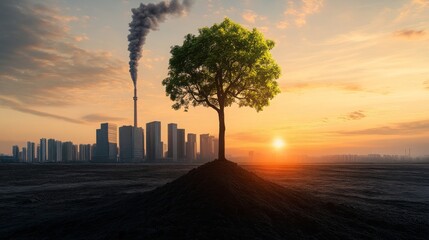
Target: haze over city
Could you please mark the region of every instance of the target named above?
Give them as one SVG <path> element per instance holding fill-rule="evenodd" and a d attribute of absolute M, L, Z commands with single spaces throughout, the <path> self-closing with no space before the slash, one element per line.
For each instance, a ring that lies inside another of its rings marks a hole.
<path fill-rule="evenodd" d="M 182 16 L 170 16 L 156 31 L 152 31 L 144 46 L 139 68 L 139 125 L 144 128 L 147 122 L 162 121 L 162 141 L 167 143 L 167 123 L 177 123 L 189 132 L 217 135 L 218 121 L 215 111 L 203 107 L 191 108 L 186 112 L 173 110 L 161 81 L 167 77 L 170 46 L 181 44 L 186 33 L 197 33 L 198 28 L 222 21 L 226 16 L 248 28 L 256 28 L 277 44 L 271 52 L 283 71 L 278 81 L 282 91 L 263 111 L 258 113 L 253 109 L 234 106 L 226 110 L 226 132 L 227 154 L 247 156 L 249 151 L 271 154 L 276 151 L 273 145 L 274 139 L 284 139 L 283 156 L 305 154 L 310 155 L 349 154 L 404 154 L 404 149 L 411 149 L 413 155 L 429 155 L 429 54 L 429 2 L 425 0 L 381 1 L 330 1 L 316 0 L 294 1 L 195 1 L 191 11 Z M 52 138 L 90 144 L 95 143 L 95 130 L 101 122 L 111 122 L 120 126 L 133 124 L 132 85 L 129 74 L 127 40 L 130 9 L 145 1 L 71 1 L 49 0 L 45 1 L 21 1 L 13 7 L 6 1 L 0 3 L 0 8 L 6 11 L 0 17 L 0 28 L 4 34 L 0 39 L 0 153 L 10 154 L 11 146 L 17 144 L 22 146 L 29 140 L 37 142 L 41 138 Z"/>

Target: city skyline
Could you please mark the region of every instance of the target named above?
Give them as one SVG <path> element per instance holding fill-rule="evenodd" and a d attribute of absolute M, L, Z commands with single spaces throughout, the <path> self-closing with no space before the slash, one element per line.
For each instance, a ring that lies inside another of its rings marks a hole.
<path fill-rule="evenodd" d="M 95 129 L 96 143 L 88 144 L 75 144 L 71 141 L 64 142 L 51 138 L 40 138 L 39 143 L 28 141 L 26 147 L 17 145 L 11 146 L 12 151 L 12 155 L 0 155 L 2 157 L 1 162 L 7 161 L 26 163 L 35 163 L 62 162 L 69 163 L 79 161 L 87 162 L 110 163 L 140 163 L 145 162 L 150 163 L 163 162 L 178 163 L 176 162 L 199 163 L 206 162 L 216 158 L 218 149 L 218 139 L 208 134 L 200 134 L 200 137 L 205 135 L 206 139 L 197 144 L 196 138 L 197 134 L 193 133 L 188 133 L 186 138 L 186 129 L 178 128 L 176 123 L 168 123 L 168 150 L 164 153 L 164 145 L 160 138 L 162 130 L 160 121 L 145 123 L 148 130 L 145 136 L 143 128 L 131 126 L 123 126 L 119 127 L 115 124 L 111 123 L 101 123 L 99 128 Z M 199 145 L 200 152 L 196 151 Z"/>
<path fill-rule="evenodd" d="M 221 21 L 226 16 L 248 28 L 257 28 L 276 43 L 272 53 L 283 70 L 279 83 L 282 91 L 263 112 L 257 113 L 251 109 L 233 107 L 227 110 L 227 127 L 226 138 L 227 154 L 246 156 L 249 151 L 266 152 L 269 157 L 274 153 L 272 142 L 277 137 L 285 140 L 285 156 L 301 155 L 362 154 L 376 153 L 398 155 L 411 148 L 414 156 L 429 155 L 429 111 L 426 106 L 429 102 L 428 55 L 429 3 L 424 0 L 370 1 L 275 1 L 265 5 L 263 1 L 214 1 L 196 1 L 188 13 L 182 16 L 171 16 L 148 36 L 139 68 L 139 122 L 175 122 L 188 131 L 217 135 L 217 120 L 215 112 L 204 108 L 191 108 L 187 113 L 173 110 L 161 82 L 167 75 L 170 46 L 181 44 L 186 33 L 196 33 L 197 29 Z M 28 140 L 39 142 L 41 136 L 81 143 L 94 143 L 96 139 L 92 131 L 101 122 L 115 122 L 118 126 L 131 125 L 133 121 L 132 82 L 129 78 L 127 44 L 128 24 L 131 18 L 130 9 L 148 1 L 104 1 L 101 8 L 99 2 L 50 0 L 46 1 L 1 1 L 1 6 L 9 14 L 2 16 L 2 32 L 15 31 L 16 35 L 6 35 L 0 47 L 0 132 L 0 153 L 11 154 L 12 145 L 24 146 Z M 167 143 L 168 131 L 162 131 L 161 141 Z M 25 32 L 27 23 L 35 32 Z M 17 37 L 28 41 L 17 41 Z M 32 19 L 29 24 L 24 19 Z"/>

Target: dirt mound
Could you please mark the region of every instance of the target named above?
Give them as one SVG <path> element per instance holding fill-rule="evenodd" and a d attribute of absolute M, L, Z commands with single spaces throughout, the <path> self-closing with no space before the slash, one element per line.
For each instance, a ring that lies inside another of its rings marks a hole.
<path fill-rule="evenodd" d="M 412 228 L 402 228 L 376 217 L 376 213 L 370 214 L 349 206 L 325 202 L 305 192 L 288 189 L 263 179 L 229 161 L 215 160 L 191 171 L 174 181 L 152 191 L 144 193 L 107 197 L 99 202 L 91 202 L 93 207 L 88 210 L 66 215 L 60 215 L 36 226 L 31 226 L 23 231 L 13 233 L 9 238 L 18 239 L 22 238 L 43 239 L 367 239 L 419 237 L 419 232 L 423 235 L 428 232 L 415 223 Z"/>

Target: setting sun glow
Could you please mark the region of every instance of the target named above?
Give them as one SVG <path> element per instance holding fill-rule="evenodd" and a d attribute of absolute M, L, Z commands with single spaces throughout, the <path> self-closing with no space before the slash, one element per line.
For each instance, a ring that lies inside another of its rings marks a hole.
<path fill-rule="evenodd" d="M 284 148 L 285 144 L 284 140 L 280 138 L 276 138 L 272 141 L 274 142 L 272 143 L 274 148 L 279 149 L 280 149 Z"/>

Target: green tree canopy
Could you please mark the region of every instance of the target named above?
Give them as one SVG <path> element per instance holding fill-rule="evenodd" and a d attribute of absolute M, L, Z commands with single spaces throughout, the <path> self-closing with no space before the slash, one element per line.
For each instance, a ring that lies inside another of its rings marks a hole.
<path fill-rule="evenodd" d="M 177 110 L 183 107 L 187 111 L 190 105 L 194 106 L 201 105 L 212 108 L 217 111 L 219 118 L 219 159 L 225 159 L 225 133 L 224 108 L 236 103 L 241 107 L 246 106 L 262 111 L 264 106 L 268 106 L 270 101 L 280 90 L 276 81 L 280 75 L 280 68 L 272 58 L 270 51 L 274 46 L 274 42 L 266 39 L 257 29 L 250 31 L 227 18 L 221 23 L 199 29 L 199 35 L 187 34 L 182 46 L 174 46 L 170 51 L 172 55 L 169 62 L 169 70 L 168 77 L 161 82 L 165 87 L 167 96 L 174 102 L 173 108 Z"/>

